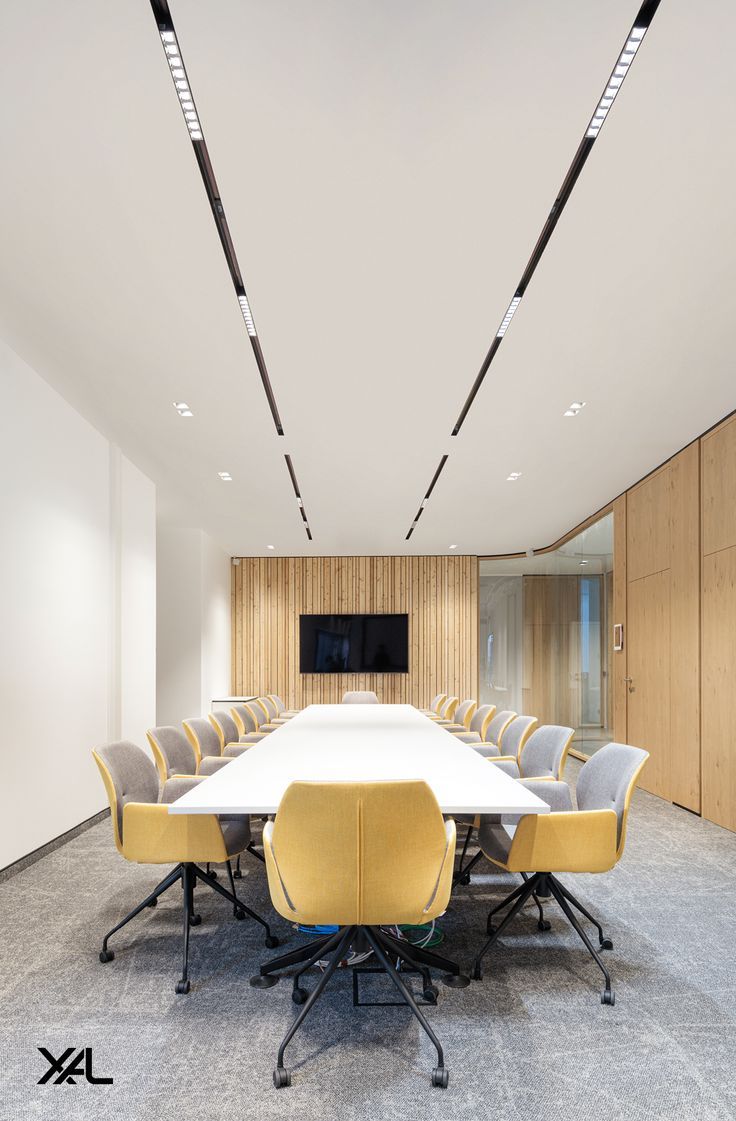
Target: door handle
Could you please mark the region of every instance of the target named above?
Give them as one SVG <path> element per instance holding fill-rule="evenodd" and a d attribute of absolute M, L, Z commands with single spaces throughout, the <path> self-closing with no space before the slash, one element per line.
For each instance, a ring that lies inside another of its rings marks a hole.
<path fill-rule="evenodd" d="M 635 687 L 633 683 L 633 678 L 629 676 L 626 676 L 622 679 L 628 684 L 628 692 L 632 694 L 635 690 Z"/>

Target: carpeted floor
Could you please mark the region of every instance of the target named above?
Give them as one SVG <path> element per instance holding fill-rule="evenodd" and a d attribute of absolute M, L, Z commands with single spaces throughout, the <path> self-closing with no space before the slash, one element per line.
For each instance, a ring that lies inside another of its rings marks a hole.
<path fill-rule="evenodd" d="M 192 931 L 192 992 L 182 997 L 173 992 L 180 966 L 179 888 L 114 938 L 115 962 L 102 966 L 97 959 L 102 935 L 158 881 L 157 870 L 125 864 L 114 849 L 109 822 L 98 825 L 0 885 L 0 1019 L 5 1043 L 0 1081 L 0 1116 L 10 1119 L 164 1121 L 279 1121 L 288 1116 L 306 1121 L 367 1119 L 535 1121 L 547 1117 L 571 1121 L 731 1121 L 736 1115 L 736 969 L 732 955 L 736 925 L 736 836 L 648 795 L 636 793 L 624 861 L 609 875 L 568 877 L 572 889 L 602 920 L 615 948 L 607 957 L 616 990 L 615 1008 L 601 1006 L 599 972 L 553 904 L 551 932 L 538 934 L 534 909 L 527 911 L 487 959 L 484 979 L 461 991 L 440 987 L 439 1005 L 427 1012 L 445 1047 L 451 1086 L 445 1091 L 430 1087 L 434 1051 L 405 1007 L 352 1008 L 349 976 L 341 972 L 289 1049 L 293 1086 L 276 1092 L 270 1079 L 279 1040 L 297 1011 L 285 981 L 265 992 L 249 987 L 248 978 L 270 954 L 252 922 L 235 922 L 225 902 L 200 886 L 197 893 L 203 924 Z M 486 910 L 517 881 L 490 872 L 485 862 L 469 887 L 458 889 L 443 923 L 446 952 L 468 966 L 484 937 Z M 37 1047 L 58 1055 L 69 1047 L 93 1047 L 94 1074 L 114 1077 L 113 1085 L 36 1085 L 48 1067 Z M 250 860 L 239 890 L 248 904 L 270 913 L 263 868 Z M 386 977 L 367 981 L 374 998 L 394 999 Z M 277 933 L 289 935 L 286 923 L 275 917 Z"/>

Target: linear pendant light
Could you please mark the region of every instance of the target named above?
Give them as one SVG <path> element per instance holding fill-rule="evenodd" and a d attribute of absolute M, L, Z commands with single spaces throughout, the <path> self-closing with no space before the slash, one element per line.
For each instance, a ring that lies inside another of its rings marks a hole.
<path fill-rule="evenodd" d="M 298 505 L 308 539 L 312 541 L 312 535 L 296 475 L 292 460 L 290 455 L 286 453 L 285 460 Z"/>
<path fill-rule="evenodd" d="M 277 434 L 283 436 L 284 432 L 259 339 L 236 255 L 196 106 L 167 0 L 150 0 L 151 5 L 172 78 L 191 140 L 235 291 L 254 354 Z"/>
<path fill-rule="evenodd" d="M 567 202 L 595 141 L 626 76 L 659 5 L 660 0 L 644 0 L 611 75 L 576 153 L 518 285 L 513 298 L 488 351 L 450 435 L 457 437 L 503 338 L 516 311 Z"/>
<path fill-rule="evenodd" d="M 423 499 L 407 534 L 405 538 L 408 541 L 411 537 L 424 510 L 442 471 L 448 459 L 448 454 L 444 454 L 441 459 Z"/>

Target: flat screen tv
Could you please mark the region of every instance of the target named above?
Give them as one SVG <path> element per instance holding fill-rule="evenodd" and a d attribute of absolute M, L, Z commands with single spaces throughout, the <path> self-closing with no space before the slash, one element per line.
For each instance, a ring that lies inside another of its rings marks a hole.
<path fill-rule="evenodd" d="M 395 614 L 300 615 L 300 673 L 408 673 L 408 614 Z"/>

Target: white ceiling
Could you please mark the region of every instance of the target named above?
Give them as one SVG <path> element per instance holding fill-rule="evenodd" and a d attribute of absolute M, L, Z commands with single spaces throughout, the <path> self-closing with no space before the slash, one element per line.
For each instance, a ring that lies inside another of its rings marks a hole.
<path fill-rule="evenodd" d="M 639 7 L 635 2 L 444 0 L 260 0 L 171 0 L 171 8 L 287 436 L 276 435 L 147 0 L 37 0 L 0 5 L 0 108 L 5 170 L 0 178 L 0 334 L 156 481 L 163 521 L 204 527 L 232 554 L 332 554 L 461 552 L 491 554 L 547 545 L 735 407 L 731 334 L 736 248 L 734 91 L 731 54 L 736 32 L 736 5 L 716 0 L 704 11 L 688 0 L 664 0 L 459 437 L 449 435 Z M 307 542 L 282 457 L 292 454 L 314 538 Z M 443 452 L 451 455 L 411 542 L 404 538 Z M 577 419 L 561 416 L 575 398 L 589 402 Z M 186 400 L 196 415 L 183 421 L 171 405 Z"/>

